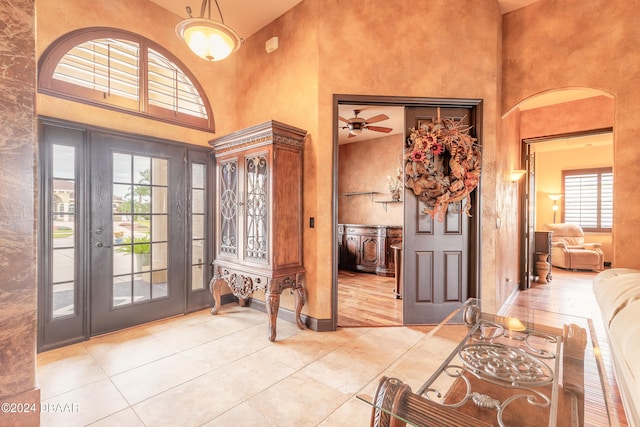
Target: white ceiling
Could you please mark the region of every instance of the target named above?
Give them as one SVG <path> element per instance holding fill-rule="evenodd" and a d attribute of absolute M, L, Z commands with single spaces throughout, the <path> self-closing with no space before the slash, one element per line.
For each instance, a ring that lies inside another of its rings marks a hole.
<path fill-rule="evenodd" d="M 541 152 L 558 151 L 592 147 L 608 147 L 612 148 L 613 144 L 613 133 L 611 132 L 597 134 L 576 136 L 577 137 L 559 138 L 550 140 L 548 141 L 532 143 L 532 151 L 537 153 Z"/>
<path fill-rule="evenodd" d="M 241 38 L 247 38 L 301 2 L 303 0 L 217 0 L 224 19 L 224 23 L 236 31 Z M 199 17 L 202 4 L 200 0 L 150 0 L 184 19 L 188 18 L 186 11 L 186 5 L 191 7 L 193 17 Z M 504 14 L 528 5 L 539 0 L 498 0 L 502 14 Z M 220 19 L 215 0 L 211 0 L 211 19 L 219 21 Z"/>
<path fill-rule="evenodd" d="M 340 120 L 338 123 L 340 127 L 338 131 L 339 144 L 351 143 L 384 137 L 396 134 L 403 133 L 404 123 L 404 107 L 368 105 L 362 105 L 340 104 L 338 110 L 338 115 L 347 120 L 354 117 L 354 110 L 360 110 L 358 117 L 365 119 L 381 114 L 386 114 L 390 119 L 371 124 L 374 126 L 388 127 L 393 129 L 388 133 L 378 132 L 365 129 L 360 135 L 349 138 L 349 130 L 341 128 L 346 124 Z"/>

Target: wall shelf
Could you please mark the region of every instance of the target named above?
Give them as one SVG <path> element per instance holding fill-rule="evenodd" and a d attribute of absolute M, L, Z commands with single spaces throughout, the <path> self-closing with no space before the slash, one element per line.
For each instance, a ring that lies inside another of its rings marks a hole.
<path fill-rule="evenodd" d="M 382 203 L 384 209 L 386 213 L 387 211 L 387 204 L 390 203 L 401 203 L 404 201 L 400 200 L 376 200 L 375 203 Z"/>
<path fill-rule="evenodd" d="M 368 195 L 373 203 L 373 197 L 375 194 L 379 194 L 379 192 L 374 192 L 368 191 L 370 192 L 350 192 L 341 194 L 340 196 L 347 197 L 349 198 L 349 201 L 351 201 L 351 197 L 355 196 Z"/>

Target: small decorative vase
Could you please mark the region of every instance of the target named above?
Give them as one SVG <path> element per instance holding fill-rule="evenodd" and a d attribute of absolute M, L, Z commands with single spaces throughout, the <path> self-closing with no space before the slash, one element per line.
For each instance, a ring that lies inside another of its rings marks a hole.
<path fill-rule="evenodd" d="M 538 259 L 535 264 L 536 270 L 538 274 L 539 278 L 538 279 L 538 283 L 544 284 L 548 283 L 547 279 L 548 273 L 550 269 L 550 264 L 546 261 L 549 254 L 545 253 L 536 253 L 537 259 Z"/>
<path fill-rule="evenodd" d="M 396 190 L 391 191 L 391 196 L 393 201 L 399 201 L 400 199 L 400 189 L 396 189 Z"/>

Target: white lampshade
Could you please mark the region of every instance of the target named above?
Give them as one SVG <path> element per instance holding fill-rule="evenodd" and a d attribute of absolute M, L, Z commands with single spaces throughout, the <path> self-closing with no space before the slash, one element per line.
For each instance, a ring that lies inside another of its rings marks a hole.
<path fill-rule="evenodd" d="M 224 59 L 239 48 L 241 44 L 241 39 L 236 32 L 224 24 L 219 22 L 204 18 L 190 18 L 182 21 L 176 26 L 176 33 L 189 47 L 197 56 L 209 61 L 218 61 Z"/>

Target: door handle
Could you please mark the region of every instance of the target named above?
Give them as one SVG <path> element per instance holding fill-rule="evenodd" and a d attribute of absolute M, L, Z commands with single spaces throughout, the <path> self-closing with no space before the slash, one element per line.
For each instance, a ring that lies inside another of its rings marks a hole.
<path fill-rule="evenodd" d="M 108 248 L 112 247 L 110 245 L 106 245 L 106 247 L 102 242 L 98 242 L 94 245 L 98 248 Z"/>

